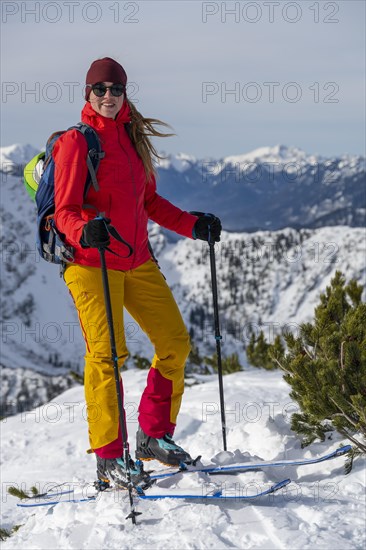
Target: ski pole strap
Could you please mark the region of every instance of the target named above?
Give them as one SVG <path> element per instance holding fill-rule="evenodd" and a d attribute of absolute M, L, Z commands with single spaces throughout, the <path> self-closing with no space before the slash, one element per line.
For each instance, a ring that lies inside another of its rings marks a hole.
<path fill-rule="evenodd" d="M 119 242 L 128 248 L 128 254 L 127 256 L 123 256 L 123 258 L 129 258 L 133 253 L 133 249 L 131 245 L 120 235 L 114 226 L 107 222 L 107 221 L 102 215 L 98 215 L 95 219 L 96 219 L 104 221 L 106 227 L 109 234 Z M 112 250 L 108 247 L 101 247 L 105 250 L 117 256 L 118 256 L 122 257 L 117 253 Z"/>
<path fill-rule="evenodd" d="M 118 232 L 115 227 L 110 224 L 106 224 L 108 232 L 109 232 L 111 236 L 124 245 L 128 248 L 128 255 L 124 257 L 129 258 L 133 253 L 133 249 L 131 245 L 125 240 L 124 240 Z M 116 254 L 116 253 L 107 247 L 108 251 L 113 253 Z"/>

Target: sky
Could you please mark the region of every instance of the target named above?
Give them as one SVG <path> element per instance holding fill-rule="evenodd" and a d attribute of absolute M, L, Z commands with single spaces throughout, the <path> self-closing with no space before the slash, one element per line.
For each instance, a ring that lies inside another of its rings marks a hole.
<path fill-rule="evenodd" d="M 30 144 L 41 149 L 53 131 L 67 128 L 80 120 L 86 72 L 94 59 L 111 56 L 122 64 L 128 75 L 128 95 L 145 116 L 158 118 L 172 125 L 176 136 L 155 141 L 159 150 L 169 154 L 186 153 L 197 158 L 210 157 L 217 158 L 249 152 L 257 148 L 281 144 L 302 149 L 308 153 L 329 156 L 344 154 L 365 154 L 365 1 L 325 1 L 209 1 L 64 1 L 1 1 L 1 75 L 2 85 L 1 108 L 1 146 L 17 143 Z"/>

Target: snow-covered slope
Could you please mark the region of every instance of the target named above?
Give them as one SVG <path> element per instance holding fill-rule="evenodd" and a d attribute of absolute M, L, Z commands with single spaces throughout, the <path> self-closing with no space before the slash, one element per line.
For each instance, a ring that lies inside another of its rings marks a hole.
<path fill-rule="evenodd" d="M 295 328 L 300 323 L 311 319 L 320 294 L 330 282 L 336 270 L 340 270 L 349 278 L 355 277 L 362 285 L 366 280 L 366 230 L 361 228 L 337 227 L 326 227 L 316 230 L 301 230 L 287 229 L 275 232 L 237 233 L 224 233 L 221 242 L 216 245 L 217 274 L 224 333 L 228 336 L 232 335 L 236 341 L 245 344 L 248 332 L 271 327 L 279 332 L 291 324 Z M 212 319 L 206 313 L 212 311 L 208 246 L 202 242 L 193 243 L 182 239 L 178 243 L 168 244 L 163 251 L 161 263 L 171 285 L 199 340 L 204 340 L 204 331 L 212 327 Z"/>
<path fill-rule="evenodd" d="M 274 333 L 289 328 L 295 329 L 300 322 L 310 319 L 320 293 L 330 281 L 336 269 L 342 270 L 348 278 L 354 277 L 365 284 L 365 229 L 340 226 L 313 230 L 288 228 L 277 232 L 264 231 L 253 233 L 223 233 L 221 243 L 216 245 L 217 269 L 224 354 L 238 353 L 244 365 L 245 361 L 244 350 L 252 331 L 263 330 L 269 340 Z M 69 369 L 82 372 L 84 347 L 74 306 L 63 282 L 58 275 L 58 268 L 41 260 L 35 248 L 35 206 L 25 192 L 19 177 L 3 173 L 0 213 L 2 227 L 0 275 L 2 318 L 1 330 L 2 346 L 2 365 L 8 368 L 27 368 L 52 376 L 65 375 Z M 206 243 L 179 238 L 153 225 L 151 232 L 151 241 L 165 275 L 173 290 L 193 339 L 202 354 L 213 353 L 215 346 L 212 322 L 212 303 L 208 249 Z M 131 354 L 130 365 L 136 353 L 150 359 L 152 349 L 141 329 L 130 317 L 126 316 L 127 343 Z M 2 414 L 6 414 L 8 400 L 12 411 L 16 395 L 10 393 L 8 383 L 1 384 Z M 39 403 L 38 395 L 23 395 L 23 402 Z M 59 382 L 48 380 L 55 388 Z"/>
<path fill-rule="evenodd" d="M 59 504 L 53 509 L 44 508 L 22 509 L 16 507 L 17 499 L 5 492 L 11 484 L 28 491 L 33 484 L 41 491 L 65 482 L 84 494 L 90 493 L 95 475 L 95 456 L 84 453 L 88 447 L 85 408 L 81 388 L 74 388 L 61 395 L 51 403 L 28 413 L 6 419 L 1 426 L 2 527 L 10 530 L 14 525 L 21 525 L 18 531 L 2 545 L 3 550 L 25 548 L 37 550 L 62 549 L 187 549 L 209 548 L 302 549 L 360 549 L 365 547 L 365 463 L 357 458 L 351 474 L 344 476 L 344 457 L 316 465 L 244 473 L 236 476 L 219 476 L 206 480 L 202 475 L 190 474 L 171 481 L 165 480 L 159 483 L 161 490 L 200 488 L 206 492 L 206 484 L 251 495 L 285 477 L 291 478 L 292 484 L 275 495 L 264 497 L 254 502 L 230 502 L 212 503 L 176 501 L 139 502 L 138 528 L 125 519 L 130 509 L 126 493 L 101 494 L 95 503 Z M 288 389 L 280 373 L 250 370 L 226 376 L 224 380 L 227 412 L 228 438 L 228 454 L 221 452 L 222 447 L 217 382 L 216 377 L 208 377 L 208 382 L 186 389 L 175 438 L 194 455 L 202 454 L 204 462 L 228 463 L 238 461 L 285 459 L 320 456 L 347 442 L 332 433 L 324 443 L 315 443 L 309 448 L 301 449 L 300 442 L 289 429 L 290 415 L 295 408 L 288 395 Z M 137 424 L 137 406 L 144 385 L 146 373 L 136 370 L 124 372 L 127 414 L 132 452 Z"/>
<path fill-rule="evenodd" d="M 14 144 L 9 146 L 4 147 L 0 147 L 0 170 L 6 173 L 14 171 L 17 167 L 24 166 L 32 157 L 36 155 L 39 151 L 31 145 Z"/>

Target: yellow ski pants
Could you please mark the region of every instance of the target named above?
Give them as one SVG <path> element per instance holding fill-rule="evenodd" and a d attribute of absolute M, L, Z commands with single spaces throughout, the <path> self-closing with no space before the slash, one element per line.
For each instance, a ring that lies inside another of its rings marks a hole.
<path fill-rule="evenodd" d="M 161 272 L 153 260 L 149 260 L 134 270 L 126 271 L 108 270 L 113 319 L 119 367 L 121 367 L 128 356 L 123 319 L 123 310 L 124 306 L 147 335 L 155 348 L 155 353 L 147 379 L 147 384 L 140 400 L 138 421 L 141 427 L 146 434 L 152 437 L 162 437 L 167 433 L 173 434 L 184 388 L 184 365 L 190 350 L 189 336 L 174 298 Z M 122 447 L 114 373 L 111 353 L 109 331 L 106 315 L 101 268 L 71 264 L 65 269 L 64 278 L 75 304 L 86 345 L 85 364 L 85 396 L 87 405 L 90 445 L 97 454 L 104 458 L 114 458 L 122 456 Z"/>

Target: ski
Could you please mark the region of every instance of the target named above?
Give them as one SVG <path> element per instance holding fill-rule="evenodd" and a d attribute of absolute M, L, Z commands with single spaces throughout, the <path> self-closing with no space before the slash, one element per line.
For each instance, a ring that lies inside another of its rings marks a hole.
<path fill-rule="evenodd" d="M 151 479 L 156 480 L 167 478 L 180 474 L 192 473 L 197 472 L 212 475 L 236 473 L 247 471 L 259 470 L 272 467 L 284 467 L 308 465 L 320 463 L 344 455 L 352 449 L 351 445 L 347 445 L 337 449 L 332 452 L 314 459 L 301 459 L 238 464 L 223 466 L 207 466 L 191 469 L 185 465 L 180 469 L 175 469 L 170 471 L 151 473 Z M 290 479 L 285 479 L 260 493 L 253 495 L 242 495 L 238 494 L 230 495 L 226 495 L 219 491 L 212 494 L 190 494 L 185 492 L 175 493 L 170 490 L 165 493 L 153 493 L 154 489 L 148 494 L 142 492 L 135 495 L 142 500 L 149 500 L 170 498 L 192 500 L 209 500 L 232 499 L 241 500 L 254 499 L 277 491 L 290 483 Z M 48 493 L 32 497 L 28 500 L 40 498 L 45 500 L 41 502 L 33 502 L 17 503 L 18 507 L 28 508 L 42 506 L 52 506 L 64 502 L 70 503 L 91 502 L 95 500 L 100 493 L 89 497 L 77 498 L 74 497 L 67 500 L 59 499 L 62 495 L 69 495 L 73 494 L 73 490 L 69 490 L 58 493 Z M 117 489 L 111 488 L 107 492 Z M 59 500 L 51 500 L 55 497 Z"/>
<path fill-rule="evenodd" d="M 56 491 L 37 494 L 31 496 L 26 500 L 32 500 L 41 498 L 48 499 L 48 498 L 52 499 L 52 498 L 61 496 L 67 494 L 73 493 L 74 489 L 69 489 L 71 490 L 66 490 L 59 492 L 54 492 Z"/>
<path fill-rule="evenodd" d="M 274 493 L 288 485 L 292 481 L 289 479 L 285 479 L 273 485 L 269 488 L 258 493 L 250 495 L 240 493 L 230 494 L 225 494 L 220 490 L 210 494 L 201 494 L 203 493 L 192 494 L 182 491 L 182 493 L 173 493 L 168 490 L 166 493 L 162 493 L 138 495 L 138 498 L 142 500 L 154 500 L 170 498 L 171 499 L 196 500 L 252 500 Z"/>
<path fill-rule="evenodd" d="M 27 498 L 25 503 L 17 503 L 17 507 L 29 507 L 40 506 L 51 505 L 55 502 L 61 502 L 60 500 L 56 501 L 52 501 L 52 499 L 57 498 L 59 499 L 61 496 L 73 494 L 75 489 L 71 489 L 58 492 L 49 492 L 37 494 Z M 38 500 L 38 499 L 42 499 L 45 501 L 40 503 L 28 502 L 31 501 Z M 65 501 L 68 502 L 70 501 Z"/>
<path fill-rule="evenodd" d="M 47 506 L 54 506 L 61 503 L 79 503 L 93 501 L 97 498 L 94 496 L 90 497 L 82 498 L 75 498 L 67 500 L 59 500 L 53 501 L 50 499 L 43 501 L 45 502 L 33 503 L 17 503 L 17 507 L 25 508 L 29 508 Z"/>
<path fill-rule="evenodd" d="M 181 473 L 195 473 L 193 472 L 205 473 L 212 475 L 235 473 L 245 471 L 260 470 L 264 468 L 276 467 L 295 466 L 307 465 L 320 463 L 344 455 L 352 449 L 351 445 L 347 445 L 341 447 L 330 453 L 314 459 L 304 459 L 286 460 L 252 463 L 248 463 L 219 466 L 205 466 L 197 468 L 191 468 L 185 465 L 181 468 L 168 471 L 153 473 L 150 475 L 151 479 L 161 479 L 171 477 Z"/>
<path fill-rule="evenodd" d="M 211 494 L 197 493 L 187 493 L 186 490 L 180 490 L 180 492 L 176 492 L 169 490 L 162 493 L 148 494 L 141 492 L 134 495 L 138 500 L 158 500 L 170 498 L 172 499 L 195 500 L 252 500 L 274 493 L 288 485 L 292 481 L 289 479 L 285 479 L 264 490 L 254 494 L 248 495 L 236 492 L 225 494 L 223 491 L 219 490 Z M 44 502 L 22 503 L 18 503 L 17 506 L 24 508 L 29 508 L 49 506 L 54 506 L 61 503 L 66 503 L 70 504 L 75 503 L 82 503 L 95 501 L 99 495 L 103 494 L 103 492 L 98 492 L 97 494 L 89 497 L 74 498 L 53 501 L 47 498 Z M 116 489 L 111 488 L 108 492 L 111 492 Z M 179 491 L 179 489 L 174 490 Z"/>

